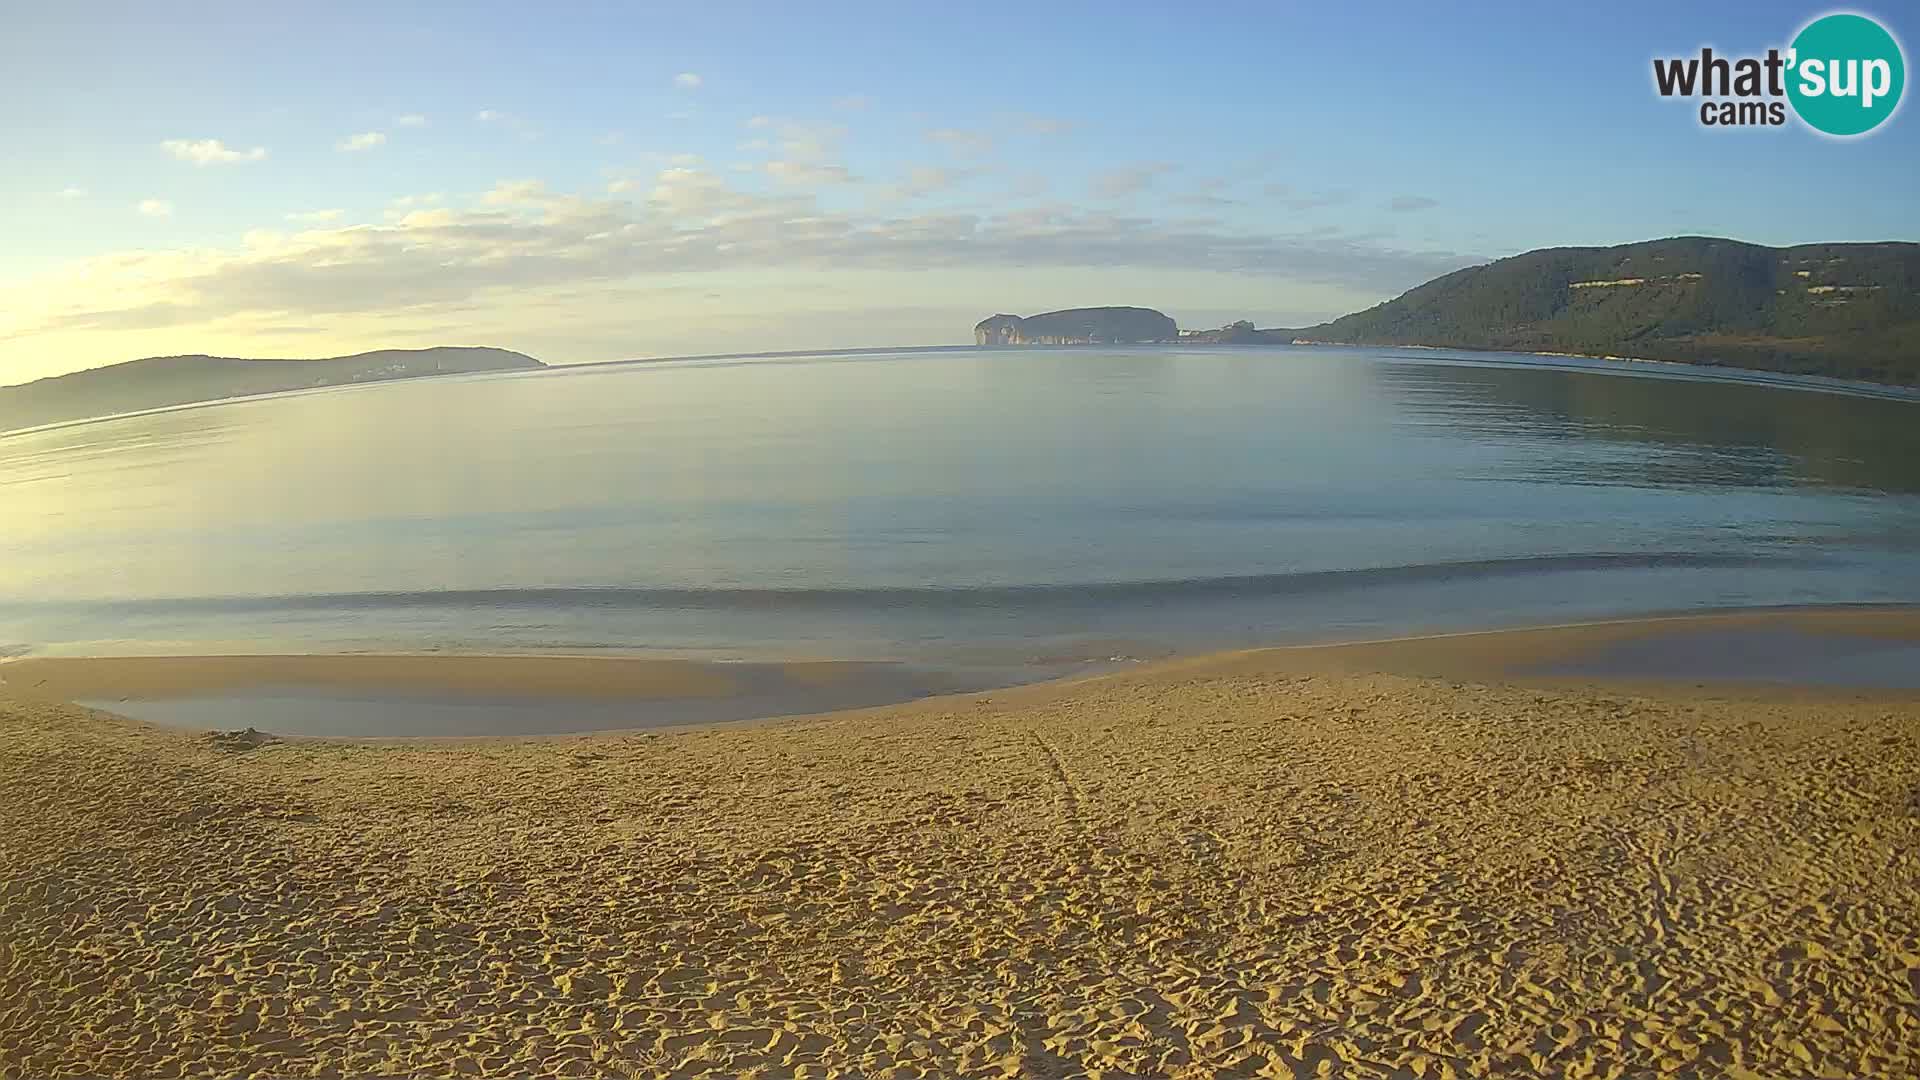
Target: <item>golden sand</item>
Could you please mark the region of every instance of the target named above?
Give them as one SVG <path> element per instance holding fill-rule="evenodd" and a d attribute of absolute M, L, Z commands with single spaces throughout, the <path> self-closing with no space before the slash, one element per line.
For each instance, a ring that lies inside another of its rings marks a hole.
<path fill-rule="evenodd" d="M 530 741 L 364 744 L 237 738 L 164 730 L 48 702 L 0 703 L 0 1077 L 227 1075 L 874 1077 L 1557 1076 L 1904 1077 L 1920 1075 L 1920 699 L 1890 694 L 1780 698 L 1749 690 L 1674 695 L 1365 673 L 1368 654 L 1283 650 L 1179 663 L 1117 676 L 773 723 Z"/>

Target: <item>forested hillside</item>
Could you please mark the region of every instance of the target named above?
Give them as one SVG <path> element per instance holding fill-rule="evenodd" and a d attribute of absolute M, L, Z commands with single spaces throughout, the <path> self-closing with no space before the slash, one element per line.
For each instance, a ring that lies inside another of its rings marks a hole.
<path fill-rule="evenodd" d="M 1613 355 L 1832 376 L 1911 385 L 1920 384 L 1920 243 L 1817 244 L 1775 248 L 1716 238 L 1681 237 L 1613 247 L 1541 249 L 1445 275 L 1373 308 L 1294 333 L 1302 339 L 1370 344 L 1416 344 L 1467 348 Z"/>

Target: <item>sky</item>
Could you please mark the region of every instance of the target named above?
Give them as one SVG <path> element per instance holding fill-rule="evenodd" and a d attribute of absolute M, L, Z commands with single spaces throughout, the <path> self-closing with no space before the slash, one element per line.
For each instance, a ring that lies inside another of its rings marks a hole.
<path fill-rule="evenodd" d="M 0 0 L 0 385 L 153 355 L 325 356 L 382 347 L 497 344 L 556 364 L 719 352 L 965 343 L 980 317 L 1104 303 L 1153 306 L 1193 329 L 1249 317 L 1262 326 L 1305 326 L 1380 302 L 1440 273 L 1541 246 L 1615 244 L 1685 233 L 1767 242 L 1920 240 L 1920 119 L 1907 107 L 1868 138 L 1833 141 L 1802 127 L 1714 131 L 1652 89 L 1652 57 L 1764 52 L 1831 7 L 1795 3 L 1353 4 L 631 3 L 45 4 Z M 1906 42 L 1920 41 L 1920 10 L 1858 5 Z"/>

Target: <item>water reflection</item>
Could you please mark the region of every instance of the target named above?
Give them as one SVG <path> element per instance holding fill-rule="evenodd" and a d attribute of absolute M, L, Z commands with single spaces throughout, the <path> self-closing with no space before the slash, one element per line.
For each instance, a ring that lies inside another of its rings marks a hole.
<path fill-rule="evenodd" d="M 1443 363 L 1383 362 L 1369 368 L 1409 417 L 1483 439 L 1565 440 L 1603 448 L 1609 445 L 1659 449 L 1663 454 L 1611 459 L 1586 455 L 1539 459 L 1528 468 L 1530 475 L 1562 482 L 1778 486 L 1806 483 L 1907 494 L 1920 493 L 1920 404 L 1824 393 L 1807 393 L 1718 381 L 1618 376 L 1571 371 Z"/>
<path fill-rule="evenodd" d="M 1167 635 L 1249 644 L 1281 634 L 1594 615 L 1726 604 L 1916 599 L 1920 584 L 1920 405 L 1710 383 L 1412 361 L 1365 351 L 1318 349 L 1043 350 L 642 366 L 388 384 L 0 437 L 0 644 L 150 650 L 154 642 L 337 647 L 795 647 L 863 658 L 903 641 L 935 648 L 1095 633 L 1132 640 Z M 823 596 L 833 603 L 789 606 L 760 599 Z"/>

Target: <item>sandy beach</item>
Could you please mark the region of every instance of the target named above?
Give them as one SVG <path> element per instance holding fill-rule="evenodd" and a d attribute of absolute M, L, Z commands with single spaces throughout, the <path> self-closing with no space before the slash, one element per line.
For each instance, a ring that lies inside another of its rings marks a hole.
<path fill-rule="evenodd" d="M 788 720 L 544 739 L 365 743 L 222 735 L 145 725 L 55 701 L 132 673 L 105 660 L 28 694 L 12 663 L 0 727 L 0 1077 L 325 1076 L 939 1077 L 1486 1076 L 1904 1077 L 1920 1074 L 1920 692 L 1608 681 L 1537 673 L 1651 631 L 1625 625 L 1327 649 L 1277 649 L 1171 662 L 1098 677 Z M 1858 638 L 1915 641 L 1912 613 L 1747 617 Z M 673 668 L 647 674 L 680 694 L 725 693 L 704 674 Z M 147 685 L 201 686 L 217 673 L 153 662 Z M 428 678 L 388 659 L 387 679 Z"/>

